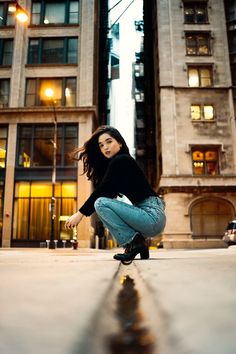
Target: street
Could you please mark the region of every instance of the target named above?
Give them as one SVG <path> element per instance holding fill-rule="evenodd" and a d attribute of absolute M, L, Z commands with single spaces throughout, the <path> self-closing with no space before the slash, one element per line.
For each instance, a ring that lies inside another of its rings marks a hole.
<path fill-rule="evenodd" d="M 236 247 L 232 246 L 227 249 L 197 250 L 152 250 L 150 260 L 136 260 L 129 266 L 122 265 L 112 258 L 116 250 L 81 249 L 77 250 L 65 249 L 50 250 L 46 249 L 0 249 L 0 353 L 5 354 L 108 354 L 119 353 L 124 354 L 133 348 L 129 353 L 164 354 L 235 354 L 236 342 L 235 332 L 236 324 L 236 281 L 234 271 L 236 264 Z"/>

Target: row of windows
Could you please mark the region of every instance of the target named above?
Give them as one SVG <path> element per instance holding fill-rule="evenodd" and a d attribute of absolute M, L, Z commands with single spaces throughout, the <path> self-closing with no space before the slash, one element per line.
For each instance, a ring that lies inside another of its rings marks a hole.
<path fill-rule="evenodd" d="M 77 64 L 78 42 L 78 38 L 72 37 L 58 37 L 56 38 L 39 38 L 29 39 L 28 57 L 27 64 L 56 64 L 58 63 L 63 64 Z M 0 39 L 0 65 L 10 66 L 12 64 L 13 50 L 13 39 Z"/>
<path fill-rule="evenodd" d="M 76 78 L 58 78 L 52 79 L 44 78 L 37 78 L 27 79 L 26 83 L 25 106 L 38 106 L 47 105 L 49 101 L 48 100 L 45 94 L 45 90 L 49 87 L 53 89 L 54 95 L 55 104 L 61 106 L 76 106 Z M 211 66 L 188 66 L 188 81 L 189 87 L 211 87 L 213 84 L 213 72 Z M 0 79 L 0 107 L 8 107 L 9 103 L 10 85 L 10 79 Z M 136 99 L 142 102 L 144 98 L 140 96 Z"/>
<path fill-rule="evenodd" d="M 72 37 L 59 37 L 55 38 L 29 38 L 28 55 L 27 64 L 43 64 L 47 63 L 76 64 L 77 62 L 78 42 L 78 38 Z M 198 33 L 190 32 L 186 34 L 186 54 L 193 56 L 202 56 L 211 54 L 210 41 L 210 33 Z M 12 65 L 13 49 L 13 39 L 0 39 L 0 65 Z"/>
<path fill-rule="evenodd" d="M 31 13 L 31 24 L 34 25 L 66 24 L 79 24 L 79 1 L 67 0 L 56 1 L 46 0 L 36 0 L 32 2 Z M 184 22 L 187 24 L 199 24 L 208 23 L 208 19 L 207 2 L 184 2 Z M 4 2 L 0 4 L 0 26 L 13 26 L 15 23 L 15 18 L 14 13 L 10 12 L 10 7 L 13 3 L 8 2 Z"/>
<path fill-rule="evenodd" d="M 23 125 L 19 126 L 17 142 L 17 146 L 16 167 L 30 168 L 35 167 L 51 167 L 53 164 L 53 146 L 52 142 L 54 135 L 54 125 Z M 58 124 L 57 135 L 57 148 L 56 161 L 57 167 L 64 167 L 75 166 L 75 162 L 70 159 L 69 154 L 78 144 L 78 125 L 74 124 Z M 5 168 L 7 144 L 7 128 L 3 126 L 0 130 L 0 168 Z"/>
<path fill-rule="evenodd" d="M 53 164 L 53 150 L 52 143 L 54 128 L 52 125 L 20 125 L 18 132 L 16 166 L 18 167 L 29 168 L 42 166 L 45 167 L 51 167 Z M 57 167 L 75 166 L 75 164 L 69 157 L 68 153 L 72 151 L 74 147 L 78 145 L 78 126 L 74 124 L 58 124 L 57 145 Z M 219 175 L 219 149 L 215 147 L 200 147 L 193 147 L 191 152 L 192 156 L 193 174 L 196 175 Z M 3 126 L 0 130 L 0 167 L 4 169 L 5 165 L 7 144 L 7 128 Z"/>
<path fill-rule="evenodd" d="M 57 106 L 61 106 L 74 107 L 76 104 L 76 78 L 70 77 L 68 78 L 63 78 L 43 79 L 39 78 L 27 79 L 26 84 L 25 102 L 25 106 L 29 107 L 36 106 L 42 106 L 51 105 L 51 100 L 47 96 L 47 89 L 49 88 L 53 90 L 53 104 Z M 0 108 L 9 107 L 10 85 L 10 79 L 0 79 Z"/>
<path fill-rule="evenodd" d="M 46 0 L 36 0 L 32 2 L 30 22 L 31 20 L 31 25 L 41 25 L 64 24 L 79 24 L 79 1 L 67 0 L 56 1 Z M 15 6 L 15 2 L 0 2 L 0 26 L 15 26 L 15 13 L 11 11 L 11 8 Z"/>
<path fill-rule="evenodd" d="M 36 0 L 32 2 L 31 11 L 31 25 L 39 25 L 62 24 L 79 24 L 79 1 L 67 0 L 60 0 L 56 1 L 46 0 Z M 208 23 L 208 15 L 207 2 L 184 2 L 184 22 L 187 24 L 201 24 Z M 14 5 L 14 2 L 2 2 L 0 5 L 0 26 L 15 26 L 15 17 L 13 12 L 11 12 L 11 5 Z"/>

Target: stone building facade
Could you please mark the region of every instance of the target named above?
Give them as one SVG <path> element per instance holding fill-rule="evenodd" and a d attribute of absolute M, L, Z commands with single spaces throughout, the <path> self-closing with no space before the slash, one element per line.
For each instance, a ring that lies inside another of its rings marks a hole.
<path fill-rule="evenodd" d="M 223 246 L 221 240 L 228 222 L 236 216 L 236 136 L 235 117 L 225 14 L 223 0 L 211 0 L 187 1 L 172 0 L 160 1 L 153 1 L 154 11 L 153 22 L 156 35 L 154 39 L 154 58 L 157 129 L 157 176 L 159 192 L 163 195 L 166 202 L 167 222 L 163 237 L 165 247 L 214 247 Z"/>
<path fill-rule="evenodd" d="M 56 125 L 57 133 L 55 203 L 55 239 L 69 241 L 73 235 L 65 232 L 63 228 L 65 218 L 76 210 L 89 193 L 91 188 L 75 162 L 69 159 L 68 154 L 73 148 L 81 144 L 90 136 L 97 119 L 98 46 L 98 4 L 96 0 L 77 1 L 67 0 L 50 2 L 46 0 L 36 1 L 21 0 L 20 5 L 30 13 L 30 21 L 25 24 L 19 23 L 11 11 L 12 1 L 0 1 L 0 145 L 0 194 L 1 198 L 0 213 L 0 238 L 2 247 L 16 246 L 21 247 L 37 246 L 50 237 L 50 206 L 52 194 L 53 139 Z M 78 229 L 81 247 L 91 246 L 90 233 L 90 218 L 84 218 Z M 47 97 L 46 92 L 48 88 L 51 96 Z"/>

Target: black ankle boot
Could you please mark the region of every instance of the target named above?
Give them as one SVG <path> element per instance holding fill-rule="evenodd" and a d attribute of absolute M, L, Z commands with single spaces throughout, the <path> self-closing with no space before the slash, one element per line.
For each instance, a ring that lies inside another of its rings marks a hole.
<path fill-rule="evenodd" d="M 129 245 L 126 246 L 125 251 L 123 254 L 115 254 L 113 257 L 114 259 L 122 261 L 129 262 L 133 260 L 136 256 L 136 255 L 140 253 L 141 260 L 142 259 L 148 259 L 149 257 L 149 249 L 145 242 L 145 239 L 141 234 L 137 233 L 136 235 Z"/>
<path fill-rule="evenodd" d="M 140 258 L 143 259 L 149 259 L 149 248 L 146 242 L 146 239 L 145 242 L 145 247 L 140 253 Z M 125 254 L 130 253 L 131 244 L 127 244 L 124 250 L 124 252 Z"/>

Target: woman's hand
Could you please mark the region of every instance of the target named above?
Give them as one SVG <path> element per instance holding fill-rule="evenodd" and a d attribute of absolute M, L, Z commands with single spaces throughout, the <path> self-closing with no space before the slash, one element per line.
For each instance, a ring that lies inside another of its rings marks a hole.
<path fill-rule="evenodd" d="M 82 219 L 84 215 L 78 211 L 79 212 L 77 212 L 70 217 L 69 217 L 65 223 L 65 229 L 71 229 L 75 227 L 75 226 L 79 224 Z"/>

